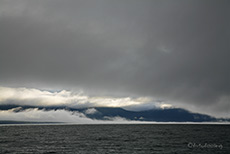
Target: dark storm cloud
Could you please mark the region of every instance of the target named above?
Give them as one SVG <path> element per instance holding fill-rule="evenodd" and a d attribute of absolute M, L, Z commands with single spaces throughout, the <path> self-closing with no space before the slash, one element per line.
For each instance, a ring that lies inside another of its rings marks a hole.
<path fill-rule="evenodd" d="M 155 97 L 176 105 L 180 105 L 184 107 L 193 107 L 202 111 L 229 114 L 230 88 L 229 54 L 230 44 L 230 15 L 229 1 L 134 1 L 62 1 L 7 1 L 1 1 L 0 8 L 0 49 L 1 53 L 0 60 L 0 81 L 2 85 L 37 86 L 41 88 L 42 84 L 48 87 L 75 88 L 80 88 L 98 95 L 126 95 Z"/>

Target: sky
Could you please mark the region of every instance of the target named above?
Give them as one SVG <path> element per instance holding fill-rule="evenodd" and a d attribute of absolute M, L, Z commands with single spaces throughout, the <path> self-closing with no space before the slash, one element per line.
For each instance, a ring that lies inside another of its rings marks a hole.
<path fill-rule="evenodd" d="M 230 117 L 230 60 L 230 1 L 226 0 L 185 0 L 166 0 L 162 1 L 158 0 L 66 0 L 16 0 L 0 0 L 0 104 L 52 105 L 56 104 L 78 107 L 94 107 L 98 106 L 121 107 L 131 110 L 143 110 L 156 108 L 173 107 L 183 108 L 193 112 L 203 113 L 218 117 Z"/>

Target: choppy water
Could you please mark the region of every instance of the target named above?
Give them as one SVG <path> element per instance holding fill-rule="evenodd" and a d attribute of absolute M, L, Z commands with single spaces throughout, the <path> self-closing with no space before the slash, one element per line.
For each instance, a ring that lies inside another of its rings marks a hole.
<path fill-rule="evenodd" d="M 112 125 L 29 125 L 7 126 L 0 126 L 0 152 L 3 153 L 74 153 L 89 154 L 120 153 L 129 154 L 133 153 L 148 154 L 152 153 L 156 154 L 160 153 L 169 154 L 193 154 L 205 153 L 210 154 L 214 153 L 225 154 L 230 154 L 230 125 L 160 125 L 156 124 L 140 125 L 142 124 L 134 125 L 117 125 Z"/>

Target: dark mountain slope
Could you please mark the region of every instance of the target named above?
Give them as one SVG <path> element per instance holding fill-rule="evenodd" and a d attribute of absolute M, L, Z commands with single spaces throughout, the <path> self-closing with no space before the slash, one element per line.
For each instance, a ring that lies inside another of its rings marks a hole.
<path fill-rule="evenodd" d="M 48 106 L 50 107 L 42 106 L 29 106 L 9 105 L 0 105 L 0 110 L 8 110 L 13 109 L 14 112 L 22 112 L 27 109 L 34 108 L 38 108 L 39 110 L 43 110 L 47 111 L 52 110 L 61 110 L 61 109 L 73 112 L 77 111 L 78 112 L 84 113 L 88 118 L 102 120 L 107 120 L 111 118 L 118 117 L 120 117 L 125 118 L 129 120 L 146 121 L 167 122 L 209 122 L 226 121 L 230 121 L 229 119 L 218 119 L 208 115 L 190 112 L 184 109 L 178 108 L 160 109 L 156 109 L 144 111 L 129 111 L 122 108 L 99 107 L 95 107 L 95 112 L 91 113 L 88 113 L 87 110 L 93 108 L 72 108 L 64 106 Z"/>

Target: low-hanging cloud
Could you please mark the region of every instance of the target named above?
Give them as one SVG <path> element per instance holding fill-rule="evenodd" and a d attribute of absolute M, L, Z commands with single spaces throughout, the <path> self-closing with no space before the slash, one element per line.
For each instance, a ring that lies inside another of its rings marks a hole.
<path fill-rule="evenodd" d="M 181 0 L 171 1 L 138 1 L 134 0 L 114 1 L 101 0 L 95 1 L 70 1 L 23 0 L 15 2 L 10 0 L 2 0 L 0 4 L 0 30 L 1 34 L 0 41 L 0 82 L 3 86 L 44 88 L 51 89 L 71 89 L 76 90 L 81 89 L 93 96 L 130 97 L 146 97 L 155 98 L 173 105 L 186 108 L 194 111 L 207 113 L 219 116 L 230 116 L 230 73 L 229 69 L 230 45 L 230 17 L 229 0 L 218 1 L 214 0 L 195 1 L 191 0 L 185 1 Z"/>
<path fill-rule="evenodd" d="M 39 110 L 36 108 L 32 108 L 34 109 L 29 109 L 19 112 L 14 112 L 14 109 L 2 111 L 0 109 L 0 120 L 5 120 L 20 121 L 39 122 L 62 122 L 67 123 L 84 124 L 88 124 L 107 123 L 139 123 L 136 121 L 131 121 L 121 117 L 108 118 L 107 120 L 98 120 L 87 118 L 83 113 L 77 112 L 72 112 L 65 110 L 51 110 L 49 111 Z"/>

